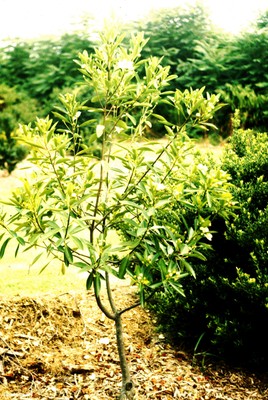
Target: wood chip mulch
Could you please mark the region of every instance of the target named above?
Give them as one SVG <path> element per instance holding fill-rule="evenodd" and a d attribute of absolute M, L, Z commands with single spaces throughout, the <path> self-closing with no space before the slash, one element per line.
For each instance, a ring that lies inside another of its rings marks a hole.
<path fill-rule="evenodd" d="M 122 382 L 117 353 L 113 322 L 104 317 L 97 307 L 92 293 L 80 293 L 66 293 L 58 297 L 53 296 L 0 298 L 0 400 L 32 400 L 36 399 L 49 400 L 71 400 L 75 399 L 94 400 L 116 399 Z M 137 393 L 137 399 L 146 399 L 233 400 L 268 400 L 267 379 L 241 371 L 232 371 L 222 366 L 207 366 L 205 373 L 192 363 L 192 359 L 183 352 L 171 348 L 155 330 L 149 312 L 137 307 L 124 315 L 124 325 L 127 354 Z M 115 286 L 113 290 L 119 302 L 125 306 L 135 294 L 128 287 L 120 288 Z"/>

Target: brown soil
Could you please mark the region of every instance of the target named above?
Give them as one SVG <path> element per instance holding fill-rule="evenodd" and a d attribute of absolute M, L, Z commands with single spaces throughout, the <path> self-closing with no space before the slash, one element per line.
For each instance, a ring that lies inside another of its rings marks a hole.
<path fill-rule="evenodd" d="M 15 399 L 70 400 L 74 399 L 95 400 L 116 399 L 120 388 L 120 369 L 117 354 L 113 323 L 103 316 L 97 307 L 92 292 L 66 293 L 60 296 L 0 298 L 0 400 Z M 139 307 L 125 314 L 124 324 L 127 354 L 137 391 L 137 399 L 156 399 L 227 400 L 261 400 L 268 399 L 268 390 L 262 378 L 240 371 L 232 371 L 221 366 L 207 366 L 205 372 L 201 372 L 199 368 L 193 366 L 192 361 L 186 354 L 170 347 L 155 331 L 149 313 Z M 129 286 L 117 287 L 115 284 L 113 291 L 120 306 L 126 306 L 132 301 L 135 294 Z"/>

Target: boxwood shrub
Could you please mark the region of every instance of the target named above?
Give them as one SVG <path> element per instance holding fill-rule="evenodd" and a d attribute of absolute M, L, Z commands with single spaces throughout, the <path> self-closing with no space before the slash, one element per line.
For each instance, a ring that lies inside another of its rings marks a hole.
<path fill-rule="evenodd" d="M 196 279 L 187 276 L 184 281 L 185 298 L 175 293 L 169 294 L 159 293 L 151 307 L 155 313 L 159 328 L 176 344 L 192 350 L 197 347 L 196 352 L 201 355 L 210 354 L 236 366 L 258 369 L 266 369 L 268 350 L 267 344 L 268 330 L 267 326 L 268 316 L 268 149 L 268 134 L 250 131 L 236 130 L 225 150 L 221 167 L 232 176 L 232 193 L 237 203 L 235 212 L 214 218 L 212 228 L 216 231 L 211 242 L 213 249 L 207 252 L 207 260 L 195 262 Z"/>

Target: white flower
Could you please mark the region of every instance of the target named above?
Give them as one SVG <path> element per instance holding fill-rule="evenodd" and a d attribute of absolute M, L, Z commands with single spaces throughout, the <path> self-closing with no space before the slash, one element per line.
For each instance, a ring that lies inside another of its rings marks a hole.
<path fill-rule="evenodd" d="M 115 129 L 116 133 L 120 134 L 123 130 L 124 132 L 124 129 L 118 126 L 116 126 Z"/>
<path fill-rule="evenodd" d="M 200 164 L 197 165 L 197 168 L 204 174 L 208 171 L 208 167 L 207 166 L 200 163 Z"/>
<path fill-rule="evenodd" d="M 118 61 L 117 65 L 117 69 L 128 70 L 133 71 L 134 69 L 134 65 L 132 61 L 125 59 Z"/>
<path fill-rule="evenodd" d="M 206 238 L 210 241 L 212 240 L 212 235 L 209 231 L 209 228 L 207 227 L 200 227 L 201 232 L 203 233 Z"/>
<path fill-rule="evenodd" d="M 166 189 L 165 185 L 161 183 L 156 183 L 155 188 L 157 191 L 162 191 Z"/>
<path fill-rule="evenodd" d="M 205 237 L 210 241 L 212 240 L 212 234 L 211 233 L 207 233 L 206 235 L 205 233 Z"/>
<path fill-rule="evenodd" d="M 81 113 L 80 111 L 76 111 L 78 112 L 74 115 L 73 120 L 76 120 L 80 117 Z"/>

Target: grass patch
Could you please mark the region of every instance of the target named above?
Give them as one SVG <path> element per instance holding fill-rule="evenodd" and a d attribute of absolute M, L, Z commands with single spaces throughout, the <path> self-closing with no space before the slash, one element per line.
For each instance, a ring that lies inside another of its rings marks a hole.
<path fill-rule="evenodd" d="M 7 256 L 0 260 L 0 295 L 11 296 L 19 295 L 28 296 L 39 294 L 54 294 L 58 295 L 62 293 L 73 291 L 81 291 L 86 290 L 86 283 L 87 273 L 80 273 L 79 269 L 74 267 L 69 267 L 63 270 L 61 263 L 53 261 L 41 272 L 42 267 L 48 260 L 39 260 L 37 264 L 31 267 L 29 265 L 34 256 L 33 252 L 22 253 L 16 258 L 9 254 L 14 254 L 12 250 L 7 252 Z"/>

